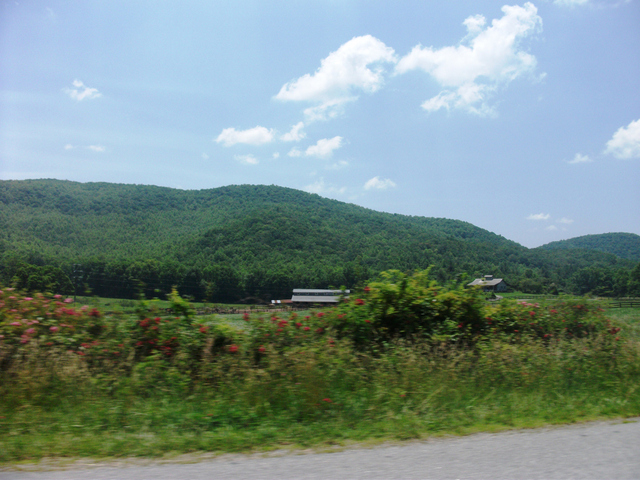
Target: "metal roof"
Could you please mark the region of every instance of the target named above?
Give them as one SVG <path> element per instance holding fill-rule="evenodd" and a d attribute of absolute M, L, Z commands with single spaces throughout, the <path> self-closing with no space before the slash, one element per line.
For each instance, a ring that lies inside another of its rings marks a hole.
<path fill-rule="evenodd" d="M 472 282 L 467 285 L 470 286 L 495 286 L 502 282 L 504 280 L 501 278 L 499 278 L 491 280 L 486 280 L 482 278 L 477 278 L 479 279 L 476 279 Z"/>

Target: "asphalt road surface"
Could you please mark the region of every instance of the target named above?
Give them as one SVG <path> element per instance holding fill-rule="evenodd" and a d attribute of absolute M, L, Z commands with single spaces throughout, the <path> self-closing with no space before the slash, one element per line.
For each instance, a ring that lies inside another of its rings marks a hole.
<path fill-rule="evenodd" d="M 134 460 L 104 464 L 77 462 L 60 470 L 56 464 L 27 467 L 30 471 L 0 469 L 0 480 L 18 479 L 23 480 L 130 479 L 143 480 L 182 479 L 186 480 L 223 479 L 422 479 L 640 479 L 640 418 L 622 421 L 593 423 L 571 426 L 454 437 L 371 448 L 353 448 L 332 453 L 289 452 L 273 455 L 225 455 L 217 458 L 181 457 L 182 462 L 200 460 L 194 463 L 174 463 Z"/>

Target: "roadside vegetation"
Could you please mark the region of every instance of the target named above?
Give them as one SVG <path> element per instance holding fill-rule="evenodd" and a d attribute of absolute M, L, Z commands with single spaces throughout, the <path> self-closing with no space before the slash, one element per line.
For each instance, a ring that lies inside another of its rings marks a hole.
<path fill-rule="evenodd" d="M 194 315 L 194 308 L 174 291 L 169 297 L 170 315 L 155 302 L 137 302 L 135 313 L 105 313 L 100 307 L 74 304 L 71 298 L 37 293 L 28 295 L 5 287 L 0 292 L 0 462 L 17 462 L 49 457 L 157 456 L 200 451 L 231 452 L 293 447 L 311 447 L 525 427 L 640 414 L 640 317 L 638 309 L 605 310 L 584 298 L 562 297 L 542 303 L 512 300 L 486 302 L 481 292 L 455 284 L 443 286 L 430 279 L 428 270 L 409 275 L 389 270 L 337 306 L 305 312 L 237 315 L 227 318 Z"/>

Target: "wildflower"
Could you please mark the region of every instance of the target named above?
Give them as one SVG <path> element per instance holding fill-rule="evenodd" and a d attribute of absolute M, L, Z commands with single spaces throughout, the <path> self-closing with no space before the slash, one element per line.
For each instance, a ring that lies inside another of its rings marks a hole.
<path fill-rule="evenodd" d="M 329 398 L 324 398 L 323 401 L 328 403 L 332 403 L 332 400 Z"/>
<path fill-rule="evenodd" d="M 302 329 L 305 331 L 309 331 L 310 329 L 310 327 L 306 326 Z"/>
<path fill-rule="evenodd" d="M 154 320 L 156 324 L 159 324 L 161 320 L 160 317 L 155 317 Z"/>
<path fill-rule="evenodd" d="M 31 297 L 26 297 L 25 296 L 24 301 L 30 301 L 34 299 Z"/>
<path fill-rule="evenodd" d="M 68 298 L 64 300 L 64 303 L 71 304 L 69 303 L 73 303 L 74 299 L 73 301 L 73 298 Z"/>
<path fill-rule="evenodd" d="M 55 326 L 51 326 L 49 330 L 54 333 L 58 331 L 59 329 L 59 327 Z"/>
<path fill-rule="evenodd" d="M 16 321 L 15 321 L 10 324 L 12 326 L 14 326 L 19 327 L 23 325 L 20 322 Z"/>
<path fill-rule="evenodd" d="M 531 317 L 535 316 L 536 312 L 535 314 L 535 311 L 530 311 L 529 314 Z"/>
<path fill-rule="evenodd" d="M 461 323 L 459 324 L 458 324 L 457 328 L 463 328 L 464 325 Z"/>
<path fill-rule="evenodd" d="M 89 313 L 88 315 L 92 317 L 100 317 L 101 314 L 100 313 L 97 308 L 93 308 Z"/>
<path fill-rule="evenodd" d="M 364 305 L 364 300 L 360 299 L 356 299 L 355 301 L 355 305 L 360 305 L 358 306 Z"/>
<path fill-rule="evenodd" d="M 317 315 L 318 318 L 320 318 L 324 316 L 326 314 L 322 312 L 318 312 Z"/>
<path fill-rule="evenodd" d="M 369 293 L 371 290 L 369 286 L 365 286 L 367 287 L 364 287 L 364 292 Z"/>
<path fill-rule="evenodd" d="M 207 332 L 207 327 L 205 326 L 200 326 L 199 330 L 201 334 L 202 332 L 203 334 Z"/>
<path fill-rule="evenodd" d="M 28 343 L 30 339 L 29 338 L 27 335 L 21 335 L 21 343 L 24 344 Z"/>
<path fill-rule="evenodd" d="M 30 335 L 35 333 L 35 329 L 34 328 L 30 328 L 26 330 L 25 333 L 26 334 Z"/>
<path fill-rule="evenodd" d="M 299 322 L 295 323 L 296 328 L 299 328 L 303 325 Z"/>
<path fill-rule="evenodd" d="M 243 318 L 245 321 L 249 321 L 250 317 L 248 313 L 244 313 Z"/>
<path fill-rule="evenodd" d="M 557 310 L 553 309 L 552 310 L 551 308 L 550 313 L 555 314 L 557 313 Z"/>
<path fill-rule="evenodd" d="M 323 333 L 323 329 L 324 328 L 320 327 L 316 330 L 316 333 L 320 334 Z"/>
<path fill-rule="evenodd" d="M 260 353 L 264 353 L 266 350 L 266 349 L 262 344 L 258 349 L 258 350 Z"/>
<path fill-rule="evenodd" d="M 58 294 L 56 294 L 55 296 L 54 294 L 54 299 L 58 299 L 62 298 L 62 295 Z"/>
<path fill-rule="evenodd" d="M 367 319 L 366 318 L 365 323 L 371 323 L 371 320 Z"/>
<path fill-rule="evenodd" d="M 234 344 L 233 344 L 229 346 L 229 352 L 232 353 L 236 353 L 238 350 L 238 346 Z"/>

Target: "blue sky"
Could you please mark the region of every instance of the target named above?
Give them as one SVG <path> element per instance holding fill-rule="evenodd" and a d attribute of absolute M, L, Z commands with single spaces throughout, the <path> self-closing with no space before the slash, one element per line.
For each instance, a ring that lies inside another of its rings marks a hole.
<path fill-rule="evenodd" d="M 58 178 L 79 181 L 148 184 L 187 189 L 207 189 L 233 184 L 273 184 L 299 189 L 381 211 L 467 221 L 530 247 L 580 235 L 622 231 L 640 234 L 640 4 L 638 0 L 553 0 L 513 3 L 501 1 L 354 1 L 350 0 L 173 2 L 127 1 L 0 0 L 0 179 Z"/>

